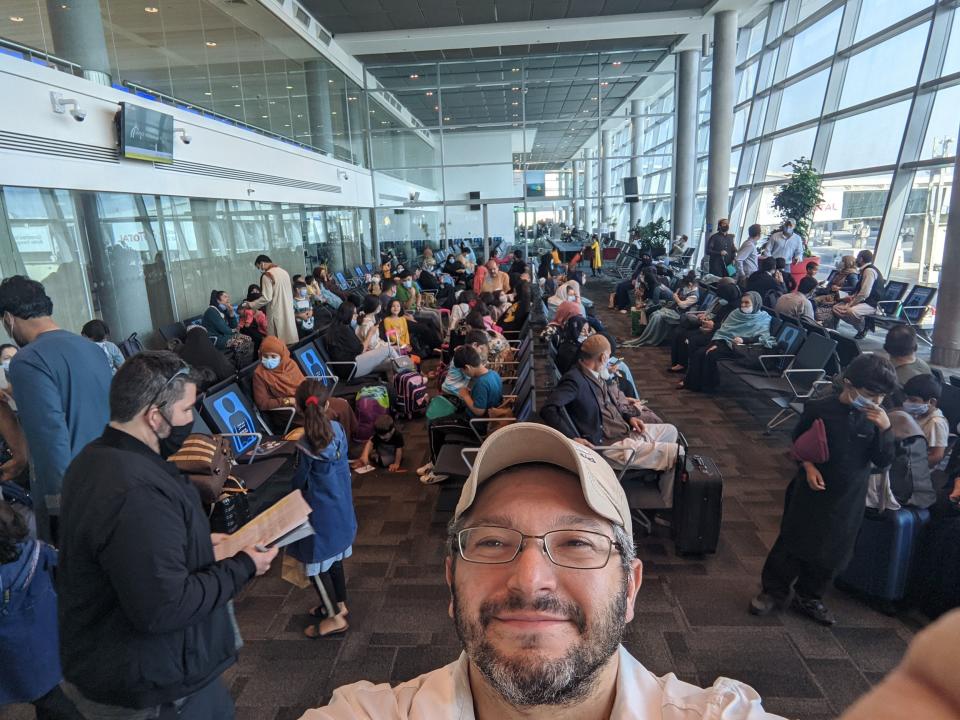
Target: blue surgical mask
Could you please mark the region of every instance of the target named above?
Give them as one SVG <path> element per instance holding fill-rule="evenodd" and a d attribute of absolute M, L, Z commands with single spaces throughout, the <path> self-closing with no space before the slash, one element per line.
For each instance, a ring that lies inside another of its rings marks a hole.
<path fill-rule="evenodd" d="M 227 308 L 227 306 L 223 303 L 218 303 L 217 308 L 222 312 L 226 312 Z"/>
<path fill-rule="evenodd" d="M 927 403 L 921 403 L 903 402 L 902 409 L 909 414 L 915 417 L 920 417 L 926 415 L 930 409 L 930 405 Z"/>
<path fill-rule="evenodd" d="M 851 405 L 855 410 L 863 411 L 869 408 L 873 408 L 877 405 L 858 393 L 851 401 Z"/>
<path fill-rule="evenodd" d="M 407 288 L 412 288 L 413 284 L 412 280 L 407 280 L 405 281 L 404 282 L 404 286 Z"/>
<path fill-rule="evenodd" d="M 271 370 L 277 369 L 280 363 L 280 358 L 262 358 L 261 363 L 266 369 Z"/>
<path fill-rule="evenodd" d="M 354 317 L 351 321 L 351 328 L 356 329 L 358 322 L 356 317 Z"/>
<path fill-rule="evenodd" d="M 5 372 L 9 372 L 10 366 L 10 360 L 4 360 L 0 365 Z"/>

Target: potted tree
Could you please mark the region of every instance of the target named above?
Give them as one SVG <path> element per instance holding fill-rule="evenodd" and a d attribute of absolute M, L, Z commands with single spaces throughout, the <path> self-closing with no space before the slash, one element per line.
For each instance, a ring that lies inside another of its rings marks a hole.
<path fill-rule="evenodd" d="M 796 222 L 795 231 L 803 238 L 804 256 L 802 260 L 792 265 L 790 271 L 797 283 L 805 275 L 807 265 L 812 262 L 819 263 L 819 257 L 813 254 L 809 246 L 809 235 L 814 212 L 824 199 L 821 191 L 822 177 L 810 160 L 803 156 L 787 163 L 782 167 L 789 167 L 791 172 L 784 184 L 780 186 L 773 199 L 772 206 L 778 213 L 782 219 L 793 218 Z"/>
<path fill-rule="evenodd" d="M 667 243 L 670 238 L 669 225 L 669 221 L 662 217 L 643 225 L 638 225 L 636 230 L 640 241 L 640 251 L 649 253 L 651 257 L 655 259 L 666 254 Z"/>

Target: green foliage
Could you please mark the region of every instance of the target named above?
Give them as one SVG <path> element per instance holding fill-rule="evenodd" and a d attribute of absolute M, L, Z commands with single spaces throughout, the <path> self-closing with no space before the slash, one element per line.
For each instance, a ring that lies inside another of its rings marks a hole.
<path fill-rule="evenodd" d="M 640 241 L 640 247 L 641 251 L 649 253 L 651 257 L 656 258 L 666 254 L 667 243 L 670 239 L 669 224 L 669 220 L 661 217 L 644 225 L 638 224 L 635 230 Z"/>
<path fill-rule="evenodd" d="M 811 160 L 802 156 L 798 159 L 787 163 L 783 167 L 791 168 L 791 173 L 786 183 L 780 186 L 772 201 L 772 206 L 779 214 L 782 219 L 793 218 L 797 224 L 795 230 L 804 238 L 805 247 L 814 211 L 824 200 L 821 190 L 822 175 L 813 167 Z M 805 248 L 805 253 L 809 255 L 809 250 Z"/>

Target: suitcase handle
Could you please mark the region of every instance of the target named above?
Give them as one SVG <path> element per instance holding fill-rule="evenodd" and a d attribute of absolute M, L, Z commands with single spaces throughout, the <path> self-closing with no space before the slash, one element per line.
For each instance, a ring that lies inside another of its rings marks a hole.
<path fill-rule="evenodd" d="M 690 457 L 696 466 L 699 471 L 705 473 L 707 472 L 707 467 L 702 457 L 695 454 Z"/>

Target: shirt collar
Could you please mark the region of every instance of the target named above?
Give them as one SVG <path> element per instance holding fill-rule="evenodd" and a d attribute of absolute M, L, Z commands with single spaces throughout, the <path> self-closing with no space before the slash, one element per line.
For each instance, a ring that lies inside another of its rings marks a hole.
<path fill-rule="evenodd" d="M 174 464 L 165 460 L 157 452 L 129 433 L 107 425 L 100 439 L 101 444 L 121 450 L 138 454 L 153 462 L 173 476 L 179 476 L 179 470 Z"/>

